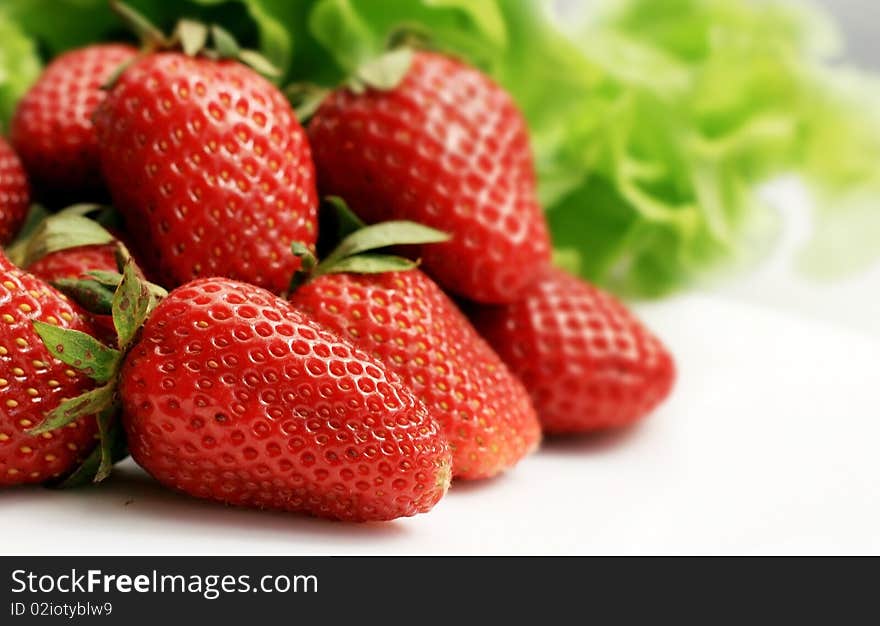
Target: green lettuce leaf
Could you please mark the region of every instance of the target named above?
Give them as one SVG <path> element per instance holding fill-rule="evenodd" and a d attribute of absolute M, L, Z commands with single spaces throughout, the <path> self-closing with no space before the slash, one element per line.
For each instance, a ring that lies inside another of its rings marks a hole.
<path fill-rule="evenodd" d="M 18 100 L 37 77 L 41 68 L 41 64 L 34 41 L 24 33 L 20 26 L 7 15 L 0 10 L 0 129 L 6 127 L 13 112 L 15 105 Z"/>
<path fill-rule="evenodd" d="M 816 275 L 836 276 L 876 260 L 879 248 L 867 233 L 876 233 L 880 180 L 880 124 L 876 124 L 880 95 L 874 78 L 854 70 L 844 71 L 837 63 L 840 42 L 829 20 L 802 5 L 720 0 L 631 0 L 611 3 L 573 36 L 583 54 L 605 72 L 600 88 L 583 96 L 584 108 L 599 112 L 601 122 L 584 115 L 578 128 L 587 129 L 587 136 L 569 134 L 571 148 L 590 145 L 598 156 L 566 163 L 571 172 L 585 166 L 590 175 L 570 195 L 549 204 L 549 217 L 557 245 L 566 245 L 568 262 L 580 265 L 582 275 L 620 291 L 638 295 L 658 295 L 705 277 L 710 269 L 752 261 L 768 250 L 778 227 L 775 214 L 758 200 L 756 186 L 774 176 L 794 170 L 816 191 L 816 240 L 804 251 L 801 266 Z"/>

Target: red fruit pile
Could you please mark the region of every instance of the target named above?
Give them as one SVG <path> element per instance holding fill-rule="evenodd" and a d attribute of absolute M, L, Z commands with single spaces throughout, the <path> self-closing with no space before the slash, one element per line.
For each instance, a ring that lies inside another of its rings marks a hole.
<path fill-rule="evenodd" d="M 343 86 L 326 95 L 304 131 L 282 91 L 243 62 L 267 68 L 220 29 L 201 30 L 191 22 L 173 38 L 153 39 L 143 53 L 122 45 L 95 45 L 57 58 L 19 104 L 11 130 L 17 156 L 0 140 L 0 243 L 8 245 L 24 222 L 31 182 L 35 198 L 63 206 L 110 197 L 121 221 L 112 228 L 126 246 L 93 221 L 99 207 L 80 204 L 46 219 L 7 249 L 22 270 L 0 255 L 0 485 L 53 481 L 71 485 L 104 478 L 127 448 L 136 462 L 161 483 L 182 493 L 235 505 L 300 512 L 342 520 L 387 520 L 428 511 L 442 498 L 452 479 L 482 479 L 507 471 L 538 447 L 544 433 L 584 433 L 631 424 L 655 409 L 672 389 L 676 370 L 668 351 L 620 302 L 593 286 L 551 267 L 548 229 L 538 199 L 526 124 L 510 96 L 481 72 L 445 55 L 398 49 L 364 66 Z M 323 259 L 317 260 L 319 192 L 330 197 L 321 219 Z"/>

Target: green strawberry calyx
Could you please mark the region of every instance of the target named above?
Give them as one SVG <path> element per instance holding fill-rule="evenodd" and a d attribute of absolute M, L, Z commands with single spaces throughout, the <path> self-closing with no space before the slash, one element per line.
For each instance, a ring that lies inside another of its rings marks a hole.
<path fill-rule="evenodd" d="M 20 267 L 28 267 L 49 254 L 62 250 L 84 246 L 110 244 L 116 240 L 103 226 L 114 226 L 115 213 L 111 208 L 96 204 L 79 204 L 68 207 L 57 213 L 45 217 L 34 226 L 26 236 L 19 238 L 8 251 L 9 258 Z M 89 214 L 95 219 L 88 218 Z"/>
<path fill-rule="evenodd" d="M 29 212 L 25 225 L 14 242 L 5 251 L 8 258 L 18 267 L 27 267 L 50 253 L 69 248 L 90 245 L 98 245 L 112 242 L 114 237 L 102 227 L 119 227 L 117 214 L 112 208 L 97 204 L 76 204 L 68 207 L 53 215 L 40 205 L 34 205 Z"/>
<path fill-rule="evenodd" d="M 111 315 L 117 338 L 115 347 L 106 345 L 90 334 L 37 321 L 33 322 L 34 329 L 48 350 L 55 358 L 90 377 L 96 383 L 96 387 L 76 397 L 63 400 L 57 407 L 46 413 L 44 421 L 29 431 L 32 436 L 58 429 L 87 416 L 96 416 L 99 433 L 99 444 L 80 466 L 59 484 L 63 487 L 76 486 L 90 481 L 99 482 L 108 476 L 114 463 L 127 454 L 123 434 L 118 418 L 120 404 L 117 389 L 118 379 L 125 355 L 134 342 L 138 332 L 160 300 L 167 294 L 164 289 L 146 281 L 123 245 L 116 241 L 119 273 L 103 271 L 88 272 L 83 278 L 53 281 L 54 285 L 90 312 L 99 315 Z M 88 231 L 97 236 L 100 226 L 96 225 L 97 229 Z M 115 240 L 104 231 L 110 242 Z"/>
<path fill-rule="evenodd" d="M 343 82 L 343 86 L 358 95 L 365 93 L 369 89 L 377 91 L 389 91 L 395 89 L 404 79 L 412 65 L 414 52 L 413 48 L 407 45 L 388 50 L 377 56 L 368 59 L 359 65 L 351 75 Z M 288 85 L 284 90 L 287 97 L 293 107 L 300 122 L 304 123 L 313 115 L 323 101 L 332 92 L 329 88 L 312 83 L 305 82 Z"/>
<path fill-rule="evenodd" d="M 320 263 L 311 249 L 297 241 L 292 246 L 293 254 L 301 259 L 301 266 L 292 278 L 289 290 L 290 294 L 304 284 L 320 276 L 335 273 L 353 273 L 370 274 L 411 270 L 419 266 L 419 261 L 388 253 L 385 249 L 395 246 L 408 245 L 417 245 L 447 242 L 451 235 L 416 222 L 400 220 L 367 225 L 356 216 L 340 197 L 330 196 L 325 199 L 326 206 L 335 213 L 339 243 Z"/>
<path fill-rule="evenodd" d="M 179 50 L 189 56 L 200 56 L 217 60 L 231 59 L 243 63 L 258 73 L 270 79 L 280 77 L 281 71 L 257 51 L 242 47 L 232 34 L 217 24 L 208 25 L 196 20 L 183 18 L 178 21 L 172 34 L 167 36 L 145 16 L 120 0 L 110 0 L 110 8 L 120 19 L 141 41 L 141 52 L 133 58 L 120 65 L 111 75 L 102 87 L 109 90 L 127 69 L 145 55 L 164 50 Z"/>
<path fill-rule="evenodd" d="M 412 48 L 405 46 L 387 51 L 380 55 L 361 64 L 346 83 L 349 89 L 357 94 L 362 94 L 369 88 L 381 91 L 387 91 L 395 89 L 403 80 L 409 71 L 412 64 L 414 52 Z"/>
<path fill-rule="evenodd" d="M 321 104 L 331 91 L 329 88 L 310 82 L 297 82 L 289 85 L 284 88 L 284 93 L 294 110 L 298 120 L 302 123 L 307 122 L 317 110 Z"/>

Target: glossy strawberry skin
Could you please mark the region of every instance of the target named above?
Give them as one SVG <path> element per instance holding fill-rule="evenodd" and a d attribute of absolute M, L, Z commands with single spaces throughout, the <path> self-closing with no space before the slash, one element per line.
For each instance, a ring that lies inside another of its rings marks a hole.
<path fill-rule="evenodd" d="M 476 327 L 529 390 L 546 433 L 572 433 L 589 432 L 628 425 L 647 415 L 668 396 L 673 386 L 676 374 L 673 358 L 661 342 L 615 298 L 599 289 L 560 270 L 549 268 L 521 301 L 510 305 L 479 308 L 471 315 Z"/>
<path fill-rule="evenodd" d="M 549 259 L 550 249 L 546 220 L 536 199 L 534 170 L 525 122 L 508 94 L 478 71 L 439 54 L 419 52 L 402 83 L 390 91 L 368 90 L 360 96 L 346 89 L 336 90 L 322 103 L 308 127 L 322 194 L 341 195 L 361 218 L 371 223 L 397 218 L 413 220 L 450 233 L 454 238 L 449 243 L 428 245 L 414 252 L 423 259 L 423 268 L 447 290 L 476 301 L 498 303 L 513 301 L 532 281 L 542 263 Z"/>
<path fill-rule="evenodd" d="M 58 251 L 49 254 L 29 265 L 26 269 L 48 282 L 66 278 L 80 278 L 90 271 L 96 271 L 118 272 L 115 253 L 116 249 L 115 244 L 82 246 Z"/>
<path fill-rule="evenodd" d="M 540 439 L 540 427 L 526 391 L 450 300 L 428 276 L 417 270 L 405 272 L 367 275 L 333 274 L 320 277 L 297 290 L 290 299 L 294 305 L 384 363 L 423 401 L 442 427 L 453 450 L 453 476 L 465 479 L 487 478 L 508 469 L 537 447 Z"/>
<path fill-rule="evenodd" d="M 241 506 L 306 512 L 323 517 L 355 521 L 386 520 L 428 511 L 448 488 L 451 459 L 445 439 L 423 405 L 393 377 L 386 376 L 382 365 L 293 309 L 288 303 L 257 287 L 218 278 L 198 280 L 174 291 L 155 310 L 123 367 L 120 391 L 124 407 L 123 420 L 133 458 L 162 484 L 191 495 Z"/>
<path fill-rule="evenodd" d="M 26 217 L 30 202 L 30 190 L 28 180 L 20 160 L 9 144 L 0 136 L 0 245 L 6 245 L 16 236 Z"/>
<path fill-rule="evenodd" d="M 89 271 L 118 272 L 115 244 L 102 244 L 76 247 L 52 252 L 28 266 L 27 271 L 49 283 L 62 279 L 73 279 L 84 278 Z M 116 331 L 111 315 L 87 314 L 86 316 L 92 324 L 97 337 L 108 345 L 116 345 Z"/>
<path fill-rule="evenodd" d="M 289 252 L 293 240 L 313 247 L 317 233 L 316 218 L 317 198 L 309 143 L 289 104 L 278 89 L 245 66 L 231 61 L 216 61 L 168 52 L 148 55 L 125 71 L 98 109 L 95 119 L 102 171 L 116 207 L 120 210 L 133 234 L 141 233 L 134 250 L 165 286 L 174 287 L 201 276 L 225 276 L 262 286 L 276 292 L 283 291 L 300 261 Z"/>
<path fill-rule="evenodd" d="M 21 158 L 40 200 L 52 204 L 105 199 L 106 193 L 100 172 L 97 141 L 92 120 L 95 110 L 106 94 L 100 88 L 114 71 L 137 54 L 135 47 L 121 44 L 99 44 L 67 52 L 53 60 L 18 104 L 10 129 L 12 142 Z"/>
<path fill-rule="evenodd" d="M 16 268 L 0 253 L 0 399 L 0 487 L 43 482 L 70 472 L 94 448 L 97 431 L 96 419 L 90 416 L 45 434 L 32 436 L 25 432 L 43 422 L 45 413 L 57 407 L 62 399 L 75 397 L 93 388 L 94 384 L 90 379 L 54 358 L 34 330 L 32 323 L 36 320 L 89 333 L 91 329 L 78 308 L 41 280 Z"/>

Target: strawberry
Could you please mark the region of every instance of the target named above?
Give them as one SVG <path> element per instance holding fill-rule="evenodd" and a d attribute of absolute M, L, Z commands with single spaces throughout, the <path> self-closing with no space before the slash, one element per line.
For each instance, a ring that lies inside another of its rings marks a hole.
<path fill-rule="evenodd" d="M 141 235 L 134 247 L 149 268 L 157 270 L 159 282 L 174 287 L 201 276 L 227 276 L 281 292 L 300 261 L 288 253 L 294 240 L 313 246 L 316 238 L 316 195 L 313 164 L 306 136 L 291 107 L 280 91 L 256 72 L 237 62 L 168 51 L 146 55 L 124 71 L 96 111 L 95 120 L 102 171 L 115 205 L 130 226 L 135 225 Z"/>
<path fill-rule="evenodd" d="M 31 273 L 85 304 L 81 299 L 87 295 L 109 301 L 113 293 L 112 289 L 96 281 L 90 273 L 97 272 L 118 277 L 119 268 L 117 258 L 120 244 L 109 231 L 83 215 L 96 211 L 97 205 L 76 205 L 47 217 L 37 225 L 27 238 L 15 247 L 16 256 L 10 248 L 10 257 Z M 110 313 L 96 314 L 89 311 L 87 317 L 100 339 L 113 342 L 116 333 Z M 91 289 L 85 294 L 76 290 L 68 292 L 69 288 L 74 286 L 83 287 L 82 282 Z"/>
<path fill-rule="evenodd" d="M 33 322 L 38 321 L 83 333 L 93 332 L 80 309 L 51 287 L 34 276 L 16 268 L 4 255 L 0 254 L 0 402 L 0 486 L 42 482 L 65 475 L 87 456 L 94 445 L 99 426 L 93 416 L 85 416 L 62 427 L 35 433 L 31 431 L 45 425 L 44 417 L 63 407 L 63 401 L 93 389 L 96 385 L 89 377 L 61 361 L 52 354 L 36 331 Z"/>
<path fill-rule="evenodd" d="M 30 193 L 28 181 L 19 158 L 4 139 L 0 138 L 0 245 L 6 245 L 15 237 L 24 222 L 30 202 Z"/>
<path fill-rule="evenodd" d="M 398 50 L 360 70 L 354 82 L 331 93 L 319 106 L 308 126 L 321 192 L 343 197 L 357 214 L 368 222 L 396 219 L 412 220 L 451 234 L 450 242 L 415 250 L 427 272 L 446 289 L 466 298 L 489 303 L 513 302 L 528 287 L 550 255 L 548 228 L 536 195 L 535 176 L 526 125 L 510 96 L 481 72 L 458 61 L 436 53 Z M 397 71 L 399 83 L 387 77 Z"/>
<path fill-rule="evenodd" d="M 379 252 L 389 246 L 438 244 L 449 240 L 446 234 L 418 223 L 395 221 L 366 226 L 339 197 L 329 197 L 322 218 L 326 224 L 336 224 L 338 243 L 320 263 L 304 246 L 295 246 L 293 252 L 303 258 L 303 268 L 293 277 L 291 303 L 382 362 L 421 398 L 445 432 L 453 452 L 453 476 L 470 480 L 490 477 L 508 469 L 538 446 L 540 426 L 526 391 L 441 289 L 410 260 Z M 331 243 L 325 230 L 323 243 Z"/>
<path fill-rule="evenodd" d="M 476 327 L 529 390 L 545 433 L 589 432 L 631 424 L 652 411 L 671 391 L 675 377 L 674 361 L 665 347 L 615 297 L 558 269 L 548 268 L 520 301 L 509 305 L 477 307 L 471 317 Z"/>
<path fill-rule="evenodd" d="M 121 44 L 98 44 L 64 53 L 50 63 L 38 80 L 19 102 L 11 124 L 11 139 L 22 160 L 40 200 L 50 204 L 70 200 L 94 200 L 106 196 L 100 171 L 97 142 L 91 116 L 105 95 L 100 87 L 118 67 L 134 58 L 137 52 L 135 48 Z"/>
<path fill-rule="evenodd" d="M 28 271 L 50 283 L 62 279 L 76 279 L 84 277 L 89 271 L 96 271 L 117 272 L 116 251 L 116 244 L 97 244 L 64 249 L 50 253 L 27 266 Z"/>
<path fill-rule="evenodd" d="M 383 520 L 428 511 L 448 489 L 451 461 L 445 440 L 423 405 L 379 363 L 263 289 L 226 279 L 212 278 L 192 282 L 175 290 L 156 307 L 124 362 L 119 390 L 124 407 L 124 424 L 133 458 L 162 484 L 191 495 L 235 505 L 306 512 L 319 516 L 354 521 Z"/>
<path fill-rule="evenodd" d="M 470 479 L 490 477 L 510 467 L 538 446 L 540 427 L 526 391 L 440 288 L 420 270 L 366 275 L 337 273 L 321 276 L 298 289 L 291 298 L 294 305 L 328 328 L 351 340 L 357 346 L 381 361 L 404 381 L 425 404 L 443 428 L 453 451 L 453 472 L 456 477 Z"/>
<path fill-rule="evenodd" d="M 41 259 L 27 266 L 29 272 L 53 285 L 84 278 L 92 271 L 117 272 L 116 252 L 117 248 L 115 244 L 101 244 L 65 249 L 50 253 Z M 112 318 L 108 315 L 86 314 L 97 337 L 105 341 L 113 341 L 115 334 Z"/>

